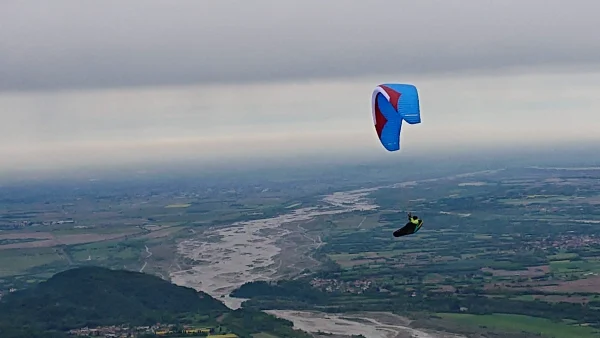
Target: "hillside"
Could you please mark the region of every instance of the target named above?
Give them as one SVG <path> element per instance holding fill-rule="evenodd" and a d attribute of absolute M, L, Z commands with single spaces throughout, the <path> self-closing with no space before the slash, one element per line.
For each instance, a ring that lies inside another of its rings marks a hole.
<path fill-rule="evenodd" d="M 95 326 L 128 323 L 135 325 L 145 325 L 163 321 L 168 322 L 173 321 L 178 314 L 195 313 L 217 316 L 229 310 L 222 303 L 204 293 L 188 288 L 178 286 L 154 276 L 123 270 L 111 270 L 99 267 L 82 267 L 60 273 L 34 287 L 7 295 L 0 303 L 0 322 L 11 324 L 15 326 L 29 326 L 44 329 L 65 330 L 86 326 Z"/>
<path fill-rule="evenodd" d="M 61 337 L 62 333 L 71 329 L 125 324 L 135 326 L 169 323 L 175 325 L 192 324 L 196 321 L 218 325 L 243 336 L 256 332 L 275 332 L 301 337 L 302 333 L 293 331 L 291 323 L 265 314 L 251 311 L 231 311 L 222 303 L 205 293 L 189 288 L 178 286 L 152 275 L 124 270 L 112 270 L 100 267 L 81 267 L 56 274 L 46 281 L 29 288 L 9 294 L 0 300 L 0 336 L 9 337 L 36 336 L 36 331 L 54 331 L 56 337 Z M 26 333 L 25 329 L 34 331 Z"/>

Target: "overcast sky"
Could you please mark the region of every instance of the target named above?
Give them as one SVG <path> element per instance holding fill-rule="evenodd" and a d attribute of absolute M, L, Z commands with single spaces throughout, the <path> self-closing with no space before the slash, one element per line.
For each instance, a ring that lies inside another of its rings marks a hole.
<path fill-rule="evenodd" d="M 419 73 L 494 68 L 519 65 L 594 63 L 600 59 L 600 23 L 597 18 L 600 11 L 600 2 L 585 0 L 508 0 L 421 0 L 417 1 L 389 0 L 350 1 L 344 0 L 221 0 L 217 1 L 199 0 L 158 1 L 154 0 L 52 1 L 7 1 L 0 3 L 0 75 L 0 90 L 11 90 L 98 87 L 251 81 L 296 78 L 402 73 Z"/>
<path fill-rule="evenodd" d="M 355 1 L 343 0 L 131 1 L 6 1 L 0 2 L 0 152 L 0 170 L 28 166 L 69 166 L 77 163 L 116 162 L 135 159 L 201 157 L 209 160 L 229 157 L 336 150 L 342 152 L 381 151 L 374 134 L 369 107 L 372 87 L 382 82 L 411 82 L 420 87 L 424 124 L 403 129 L 403 146 L 418 151 L 456 144 L 481 145 L 500 141 L 553 143 L 563 139 L 599 139 L 600 88 L 600 2 L 587 0 L 497 0 L 417 1 L 383 0 Z"/>

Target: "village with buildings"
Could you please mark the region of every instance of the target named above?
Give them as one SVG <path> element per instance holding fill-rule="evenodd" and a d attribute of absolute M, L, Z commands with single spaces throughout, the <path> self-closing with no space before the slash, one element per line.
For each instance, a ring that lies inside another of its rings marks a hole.
<path fill-rule="evenodd" d="M 313 278 L 310 283 L 312 287 L 328 292 L 347 292 L 356 294 L 360 294 L 372 287 L 372 281 L 367 280 L 344 281 L 333 279 Z"/>
<path fill-rule="evenodd" d="M 129 326 L 125 325 L 121 326 L 107 326 L 91 328 L 85 327 L 83 328 L 70 330 L 69 334 L 73 336 L 86 337 L 126 338 L 145 337 L 149 336 L 166 337 L 196 337 L 219 338 L 238 338 L 237 334 L 229 333 L 216 333 L 221 330 L 213 328 L 182 326 L 171 324 L 157 324 L 150 326 Z"/>

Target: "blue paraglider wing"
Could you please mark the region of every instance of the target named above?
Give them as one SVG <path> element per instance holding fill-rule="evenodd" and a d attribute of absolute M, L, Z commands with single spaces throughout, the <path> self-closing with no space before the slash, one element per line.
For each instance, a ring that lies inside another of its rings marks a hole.
<path fill-rule="evenodd" d="M 418 91 L 414 85 L 406 84 L 382 84 L 375 88 L 372 95 L 372 110 L 373 120 L 378 137 L 383 147 L 389 151 L 396 151 L 400 149 L 400 138 L 402 123 L 403 120 L 412 125 L 421 123 L 420 109 Z"/>

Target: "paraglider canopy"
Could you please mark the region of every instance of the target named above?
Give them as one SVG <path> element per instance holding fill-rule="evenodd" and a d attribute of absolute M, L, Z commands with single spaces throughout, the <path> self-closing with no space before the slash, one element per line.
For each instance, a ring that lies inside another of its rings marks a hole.
<path fill-rule="evenodd" d="M 402 123 L 403 120 L 412 125 L 421 123 L 420 108 L 417 88 L 413 85 L 409 84 L 381 84 L 375 88 L 372 94 L 372 109 L 373 121 L 379 139 L 384 148 L 389 151 L 396 151 L 400 149 L 400 138 Z"/>

